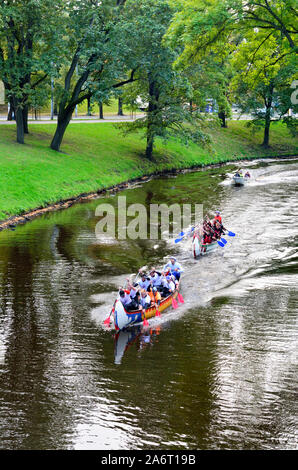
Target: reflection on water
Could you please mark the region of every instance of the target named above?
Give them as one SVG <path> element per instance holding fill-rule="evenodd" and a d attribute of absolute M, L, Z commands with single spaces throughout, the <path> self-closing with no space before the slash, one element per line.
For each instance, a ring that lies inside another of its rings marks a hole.
<path fill-rule="evenodd" d="M 133 449 L 164 448 L 181 449 L 252 449 L 297 448 L 297 288 L 298 266 L 297 241 L 298 216 L 297 201 L 298 166 L 296 161 L 263 162 L 246 163 L 251 170 L 252 179 L 244 189 L 231 186 L 228 176 L 237 168 L 231 165 L 203 172 L 189 173 L 172 178 L 159 178 L 124 192 L 128 204 L 139 202 L 149 207 L 150 203 L 204 203 L 204 210 L 210 213 L 219 207 L 223 213 L 225 226 L 237 234 L 235 238 L 225 236 L 228 245 L 195 262 L 190 256 L 189 241 L 176 244 L 171 240 L 141 240 L 105 243 L 95 237 L 95 209 L 99 200 L 74 206 L 64 211 L 46 215 L 12 231 L 2 231 L 0 238 L 0 449 Z M 118 288 L 128 275 L 142 266 L 162 265 L 166 256 L 175 253 L 185 268 L 182 284 L 184 304 L 151 320 L 147 330 L 141 327 L 117 334 L 103 328 L 102 322 L 109 312 Z M 105 198 L 116 207 L 117 197 Z"/>

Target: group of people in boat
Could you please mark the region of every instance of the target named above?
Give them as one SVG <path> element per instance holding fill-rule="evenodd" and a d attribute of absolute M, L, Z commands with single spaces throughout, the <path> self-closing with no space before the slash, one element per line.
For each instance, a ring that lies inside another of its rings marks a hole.
<path fill-rule="evenodd" d="M 243 170 L 239 169 L 241 170 L 237 170 L 234 176 L 237 177 L 239 177 L 250 178 L 251 176 L 249 171 L 246 171 L 244 175 L 244 173 Z"/>
<path fill-rule="evenodd" d="M 219 210 L 215 211 L 215 216 L 211 221 L 207 214 L 204 219 L 203 224 L 199 229 L 194 231 L 194 237 L 200 238 L 202 244 L 204 245 L 212 243 L 220 239 L 226 230 L 222 223 L 222 218 Z"/>
<path fill-rule="evenodd" d="M 158 306 L 162 300 L 162 299 L 167 297 L 176 290 L 178 285 L 181 274 L 184 270 L 180 264 L 173 255 L 160 273 L 154 268 L 150 269 L 149 273 L 139 270 L 137 278 L 141 277 L 137 282 L 136 278 L 134 284 L 127 277 L 127 283 L 126 288 L 120 288 L 118 298 L 122 303 L 126 311 L 129 312 L 139 310 L 144 311 L 152 306 Z"/>

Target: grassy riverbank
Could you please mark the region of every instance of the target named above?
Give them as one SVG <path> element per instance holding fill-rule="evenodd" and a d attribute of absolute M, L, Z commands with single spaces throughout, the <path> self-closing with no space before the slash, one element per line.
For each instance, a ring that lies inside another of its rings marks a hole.
<path fill-rule="evenodd" d="M 243 121 L 232 121 L 227 129 L 217 129 L 212 131 L 213 141 L 213 151 L 204 149 L 194 144 L 186 147 L 174 141 L 168 142 L 167 146 L 160 142 L 156 143 L 155 162 L 149 162 L 143 157 L 145 142 L 139 135 L 131 135 L 125 138 L 112 124 L 93 123 L 71 124 L 68 129 L 60 153 L 53 151 L 49 148 L 49 143 L 54 131 L 54 125 L 41 125 L 35 124 L 30 126 L 30 135 L 26 137 L 26 145 L 20 145 L 15 142 L 15 126 L 0 126 L 0 186 L 1 190 L 0 209 L 0 220 L 4 220 L 14 215 L 18 215 L 38 207 L 44 207 L 55 202 L 108 187 L 149 174 L 166 170 L 187 168 L 245 158 L 254 158 L 298 153 L 297 141 L 292 138 L 283 124 L 272 125 L 271 140 L 271 148 L 263 149 L 260 145 L 262 138 L 261 133 L 253 136 L 245 126 Z"/>

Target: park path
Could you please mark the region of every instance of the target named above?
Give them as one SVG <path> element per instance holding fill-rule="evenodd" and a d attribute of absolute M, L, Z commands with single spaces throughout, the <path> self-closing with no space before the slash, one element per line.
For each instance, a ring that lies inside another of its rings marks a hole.
<path fill-rule="evenodd" d="M 122 122 L 132 122 L 136 119 L 144 116 L 144 114 L 136 114 L 132 115 L 121 116 L 115 115 L 107 116 L 103 119 L 99 119 L 98 117 L 90 116 L 82 116 L 76 117 L 71 120 L 71 123 L 105 123 L 109 122 L 113 123 Z M 36 120 L 31 118 L 27 119 L 29 124 L 50 124 L 57 123 L 57 116 L 52 121 L 49 116 L 44 116 L 41 118 Z M 7 117 L 2 115 L 0 118 L 0 125 L 15 125 L 15 121 L 7 121 Z"/>

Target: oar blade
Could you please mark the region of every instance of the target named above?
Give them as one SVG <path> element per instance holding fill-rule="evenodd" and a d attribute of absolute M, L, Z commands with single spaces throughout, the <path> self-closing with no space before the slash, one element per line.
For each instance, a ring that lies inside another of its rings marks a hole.
<path fill-rule="evenodd" d="M 228 233 L 228 236 L 234 237 L 236 234 L 230 231 L 228 231 L 227 235 Z"/>
<path fill-rule="evenodd" d="M 220 241 L 217 241 L 218 245 L 222 247 L 223 247 L 226 245 Z"/>
<path fill-rule="evenodd" d="M 221 238 L 220 241 L 223 243 L 225 244 L 223 245 L 227 244 L 227 240 L 223 238 Z"/>

